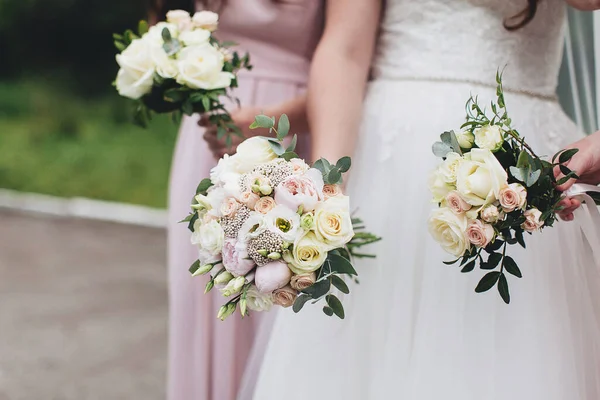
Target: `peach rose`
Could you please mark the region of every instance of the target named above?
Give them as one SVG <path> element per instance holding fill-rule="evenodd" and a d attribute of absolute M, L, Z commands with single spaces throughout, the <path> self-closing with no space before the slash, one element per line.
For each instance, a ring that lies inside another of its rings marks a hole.
<path fill-rule="evenodd" d="M 258 195 L 250 191 L 246 191 L 241 194 L 239 199 L 241 203 L 245 204 L 248 208 L 253 209 L 254 209 L 256 204 L 260 198 Z"/>
<path fill-rule="evenodd" d="M 334 184 L 325 184 L 323 188 L 323 194 L 325 199 L 327 199 L 331 197 L 335 197 L 343 193 L 342 192 L 340 185 Z"/>
<path fill-rule="evenodd" d="M 223 203 L 221 204 L 220 209 L 221 213 L 223 217 L 230 217 L 234 215 L 237 211 L 240 205 L 236 199 L 232 197 L 228 197 L 230 198 L 225 199 Z"/>
<path fill-rule="evenodd" d="M 494 223 L 498 221 L 500 217 L 500 213 L 498 209 L 495 205 L 489 205 L 481 211 L 481 216 L 482 220 L 488 223 Z"/>
<path fill-rule="evenodd" d="M 316 274 L 313 272 L 309 274 L 297 275 L 293 275 L 291 279 L 290 286 L 294 289 L 301 291 L 311 286 L 315 283 L 316 279 Z"/>
<path fill-rule="evenodd" d="M 276 205 L 276 204 L 275 200 L 271 197 L 266 196 L 261 198 L 256 202 L 255 207 L 254 206 L 255 211 L 259 212 L 263 214 L 266 214 L 273 209 Z"/>
<path fill-rule="evenodd" d="M 298 293 L 296 290 L 289 286 L 285 286 L 285 287 L 278 289 L 273 292 L 273 303 L 279 305 L 285 308 L 289 307 L 293 305 L 297 297 Z"/>
<path fill-rule="evenodd" d="M 473 207 L 461 198 L 460 194 L 456 191 L 452 191 L 446 195 L 446 201 L 447 205 L 454 213 L 458 214 L 462 214 L 471 209 Z"/>
<path fill-rule="evenodd" d="M 293 210 L 297 210 L 301 205 L 304 211 L 310 211 L 314 210 L 318 202 L 322 199 L 324 182 L 321 172 L 312 168 L 302 175 L 291 175 L 278 185 L 275 192 L 275 198 L 278 204 L 281 204 Z"/>
<path fill-rule="evenodd" d="M 290 160 L 290 163 L 293 169 L 293 173 L 297 175 L 301 175 L 305 173 L 310 168 L 308 164 L 303 160 L 301 159 L 295 158 Z"/>
<path fill-rule="evenodd" d="M 523 213 L 526 219 L 524 223 L 520 226 L 526 231 L 529 232 L 533 232 L 539 230 L 544 224 L 544 222 L 540 220 L 542 213 L 538 209 L 534 208 L 528 210 Z"/>
<path fill-rule="evenodd" d="M 484 248 L 491 242 L 494 237 L 495 232 L 492 226 L 488 224 L 485 224 L 479 220 L 473 220 L 469 225 L 467 229 L 467 236 L 472 244 L 478 247 Z"/>
<path fill-rule="evenodd" d="M 499 199 L 500 204 L 505 212 L 511 212 L 517 209 L 523 208 L 526 204 L 527 193 L 525 188 L 521 185 L 517 183 L 512 183 L 507 187 L 503 189 L 499 192 Z"/>

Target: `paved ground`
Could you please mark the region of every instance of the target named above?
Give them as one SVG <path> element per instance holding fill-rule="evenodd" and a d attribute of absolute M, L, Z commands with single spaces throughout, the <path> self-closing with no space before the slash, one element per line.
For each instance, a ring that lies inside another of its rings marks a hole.
<path fill-rule="evenodd" d="M 0 211 L 0 400 L 145 400 L 164 399 L 167 301 L 165 259 L 165 234 L 163 230 L 81 220 L 53 218 Z"/>

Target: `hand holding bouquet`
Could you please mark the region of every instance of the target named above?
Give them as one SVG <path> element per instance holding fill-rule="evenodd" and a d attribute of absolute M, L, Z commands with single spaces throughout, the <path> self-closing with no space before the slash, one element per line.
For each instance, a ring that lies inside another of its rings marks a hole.
<path fill-rule="evenodd" d="M 459 263 L 462 272 L 471 272 L 477 264 L 481 269 L 490 271 L 480 281 L 475 290 L 482 293 L 496 286 L 501 297 L 506 303 L 510 302 L 507 273 L 520 278 L 523 274 L 514 259 L 507 255 L 507 246 L 517 244 L 525 248 L 524 232 L 531 234 L 553 225 L 563 194 L 555 188 L 577 175 L 565 165 L 578 150 L 574 149 L 562 151 L 555 155 L 550 162 L 540 158 L 511 125 L 511 120 L 506 111 L 502 86 L 501 74 L 497 74 L 497 103 L 491 103 L 492 119 L 488 118 L 475 99 L 471 98 L 467 103 L 467 119 L 458 132 L 453 131 L 442 133 L 440 142 L 433 144 L 433 153 L 444 161 L 432 174 L 430 180 L 430 189 L 439 208 L 433 211 L 429 220 L 429 231 L 447 252 L 459 258 L 446 264 Z M 557 181 L 553 172 L 554 167 L 559 167 L 564 176 Z"/>
<path fill-rule="evenodd" d="M 335 287 L 342 293 L 350 293 L 344 278 L 358 275 L 351 262 L 351 257 L 369 257 L 354 251 L 362 246 L 380 240 L 375 235 L 354 232 L 360 228 L 360 221 L 351 219 L 348 197 L 341 192 L 342 174 L 351 167 L 350 157 L 341 158 L 334 166 L 322 158 L 311 167 L 294 153 L 297 135 L 286 148 L 282 142 L 290 129 L 287 115 L 282 115 L 276 126 L 275 118 L 258 115 L 251 128 L 265 128 L 277 134 L 276 138 L 254 137 L 242 142 L 233 156 L 225 155 L 211 172 L 210 178 L 202 180 L 192 201 L 192 213 L 184 220 L 192 232 L 191 242 L 199 248 L 199 259 L 189 268 L 192 275 L 211 274 L 205 292 L 217 288 L 228 300 L 218 313 L 218 318 L 225 319 L 239 307 L 242 316 L 246 316 L 249 311 L 267 311 L 273 304 L 284 307 L 291 307 L 297 313 L 308 300 L 318 301 L 325 298 L 324 314 L 345 318 L 341 300 L 330 291 Z"/>
<path fill-rule="evenodd" d="M 192 16 L 184 10 L 172 10 L 167 13 L 167 20 L 149 28 L 147 22 L 141 21 L 136 34 L 129 30 L 122 35 L 117 34 L 113 35 L 115 45 L 120 52 L 116 57 L 120 68 L 116 78 L 115 85 L 120 95 L 138 101 L 135 117 L 136 122 L 145 126 L 153 113 L 174 113 L 174 115 L 200 113 L 212 113 L 209 120 L 218 127 L 220 137 L 237 129 L 219 98 L 228 94 L 228 90 L 237 86 L 236 72 L 243 68 L 250 69 L 249 56 L 240 57 L 237 53 L 227 50 L 231 43 L 220 42 L 212 36 L 218 24 L 218 14 L 206 11 L 197 12 Z"/>

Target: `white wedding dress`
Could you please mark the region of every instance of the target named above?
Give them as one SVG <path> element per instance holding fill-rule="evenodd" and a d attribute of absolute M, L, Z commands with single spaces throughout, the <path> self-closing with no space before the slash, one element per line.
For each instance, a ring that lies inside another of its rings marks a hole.
<path fill-rule="evenodd" d="M 476 270 L 464 275 L 457 266 L 446 266 L 441 262 L 450 259 L 428 235 L 427 218 L 433 206 L 426 182 L 429 173 L 439 162 L 431 153 L 431 146 L 443 131 L 459 127 L 465 116 L 464 105 L 470 94 L 478 94 L 482 105 L 494 99 L 496 69 L 505 67 L 506 106 L 515 126 L 539 154 L 550 155 L 582 136 L 554 99 L 562 50 L 565 6 L 561 0 L 542 0 L 532 23 L 512 33 L 503 28 L 503 20 L 521 11 L 527 5 L 525 0 L 388 0 L 364 108 L 364 120 L 349 182 L 351 202 L 370 230 L 385 239 L 369 249 L 378 259 L 357 262 L 360 281 L 344 299 L 346 320 L 324 316 L 319 305 L 307 304 L 299 315 L 288 309 L 278 315 L 254 393 L 255 400 L 385 400 L 600 400 L 600 274 L 577 222 L 563 223 L 527 238 L 527 251 L 513 246 L 508 250 L 522 269 L 523 279 L 508 276 L 512 302 L 506 306 L 495 289 L 480 295 L 473 290 L 485 271 Z"/>

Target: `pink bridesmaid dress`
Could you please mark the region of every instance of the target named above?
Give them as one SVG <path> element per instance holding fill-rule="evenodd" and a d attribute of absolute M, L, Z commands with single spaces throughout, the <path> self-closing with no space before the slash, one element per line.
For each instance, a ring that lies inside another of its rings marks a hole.
<path fill-rule="evenodd" d="M 190 234 L 185 224 L 177 224 L 190 212 L 190 202 L 199 181 L 207 175 L 216 162 L 203 139 L 203 131 L 197 124 L 197 116 L 183 119 L 172 165 L 169 202 L 168 260 L 170 293 L 168 391 L 168 400 L 234 400 L 244 373 L 248 368 L 244 386 L 253 380 L 253 372 L 259 366 L 246 366 L 251 350 L 254 361 L 268 339 L 273 313 L 255 313 L 243 320 L 237 314 L 222 322 L 216 319 L 217 311 L 224 300 L 216 290 L 207 296 L 203 294 L 206 279 L 200 277 L 192 278 L 187 269 L 197 257 L 197 249 L 190 244 Z M 216 35 L 220 40 L 230 40 L 238 43 L 236 50 L 250 52 L 253 70 L 239 73 L 239 87 L 235 93 L 243 106 L 269 106 L 292 99 L 305 90 L 311 57 L 322 30 L 323 9 L 322 0 L 289 0 L 278 2 L 271 0 L 228 0 L 220 15 L 220 25 Z M 299 150 L 305 158 L 308 153 Z M 304 139 L 304 149 L 309 149 Z"/>

